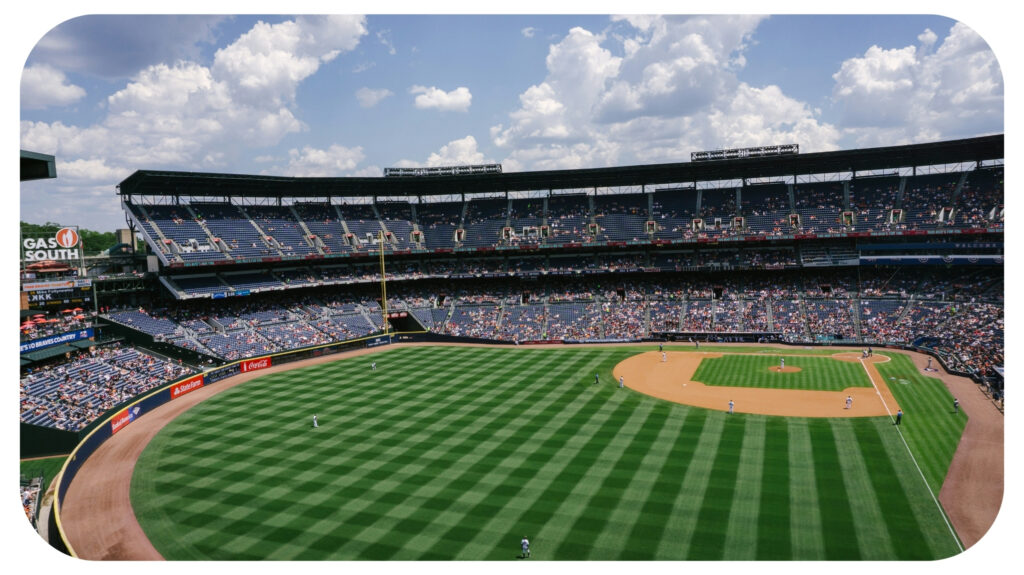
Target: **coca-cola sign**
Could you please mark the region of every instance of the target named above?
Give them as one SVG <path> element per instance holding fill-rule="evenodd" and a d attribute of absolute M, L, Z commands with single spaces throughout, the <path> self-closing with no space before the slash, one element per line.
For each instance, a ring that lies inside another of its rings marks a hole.
<path fill-rule="evenodd" d="M 247 372 L 265 369 L 272 365 L 272 358 L 268 356 L 266 357 L 243 361 L 241 367 L 241 372 Z"/>

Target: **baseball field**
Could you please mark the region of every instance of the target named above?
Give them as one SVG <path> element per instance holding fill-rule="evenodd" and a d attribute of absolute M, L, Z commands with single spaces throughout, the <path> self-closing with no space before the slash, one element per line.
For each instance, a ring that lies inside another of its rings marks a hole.
<path fill-rule="evenodd" d="M 878 354 L 871 363 L 837 356 L 833 350 L 738 347 L 667 347 L 665 356 L 649 345 L 628 347 L 484 348 L 466 347 L 404 347 L 261 376 L 213 396 L 173 419 L 146 446 L 131 477 L 130 502 L 140 525 L 159 553 L 166 559 L 515 560 L 524 534 L 532 542 L 532 560 L 911 560 L 944 558 L 961 552 L 961 546 L 937 498 L 967 419 L 951 412 L 952 397 L 940 380 L 921 375 L 909 358 L 898 353 Z M 756 393 L 828 394 L 796 415 L 770 415 Z M 736 398 L 735 413 L 716 395 L 705 405 L 678 395 L 708 392 Z M 906 414 L 898 427 L 890 414 L 898 408 Z M 782 356 L 791 369 L 772 371 Z M 843 401 L 857 391 L 851 410 Z"/>

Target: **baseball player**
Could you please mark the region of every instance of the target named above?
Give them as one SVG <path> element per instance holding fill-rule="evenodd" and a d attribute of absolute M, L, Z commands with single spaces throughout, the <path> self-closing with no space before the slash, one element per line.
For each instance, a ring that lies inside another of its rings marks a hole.
<path fill-rule="evenodd" d="M 312 420 L 313 424 L 314 429 L 315 428 L 318 428 L 318 421 L 317 416 L 315 413 Z"/>
<path fill-rule="evenodd" d="M 852 401 L 852 396 L 848 396 L 845 401 L 846 406 L 845 409 L 851 409 L 853 400 Z"/>
<path fill-rule="evenodd" d="M 785 360 L 784 358 L 780 358 L 780 369 L 785 369 Z"/>
<path fill-rule="evenodd" d="M 958 414 L 959 410 L 959 402 L 957 398 L 954 398 L 953 403 L 954 410 L 954 414 Z"/>
<path fill-rule="evenodd" d="M 661 343 L 659 343 L 659 352 L 662 352 L 663 350 L 663 344 Z"/>
<path fill-rule="evenodd" d="M 728 413 L 733 414 L 734 412 L 734 401 L 730 399 L 728 403 L 728 407 L 729 407 Z"/>
<path fill-rule="evenodd" d="M 662 353 L 662 362 L 666 362 L 667 360 L 667 354 L 663 352 Z"/>
<path fill-rule="evenodd" d="M 619 388 L 623 388 L 624 386 L 624 377 L 620 375 L 619 382 Z"/>
<path fill-rule="evenodd" d="M 901 425 L 901 421 L 903 414 L 902 410 L 900 409 L 899 409 L 896 414 L 895 423 L 893 424 L 898 426 Z"/>
<path fill-rule="evenodd" d="M 371 371 L 375 371 L 377 366 L 376 362 L 375 361 L 371 363 Z"/>
<path fill-rule="evenodd" d="M 529 558 L 530 556 L 529 542 L 527 537 L 525 535 L 521 541 L 522 558 Z"/>
<path fill-rule="evenodd" d="M 599 384 L 599 374 L 595 374 L 595 379 L 594 383 L 595 385 Z"/>

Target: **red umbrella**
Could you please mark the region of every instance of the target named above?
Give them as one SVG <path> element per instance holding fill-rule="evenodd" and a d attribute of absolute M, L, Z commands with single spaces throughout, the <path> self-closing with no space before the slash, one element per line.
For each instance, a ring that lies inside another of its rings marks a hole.
<path fill-rule="evenodd" d="M 73 310 L 69 309 L 65 309 L 64 311 L 63 309 L 61 313 L 73 313 Z"/>
<path fill-rule="evenodd" d="M 59 319 L 53 318 L 55 319 L 46 320 L 50 323 L 59 323 L 60 321 Z"/>
<path fill-rule="evenodd" d="M 73 317 L 75 318 L 72 319 L 79 320 L 85 319 L 85 316 L 80 314 Z"/>
<path fill-rule="evenodd" d="M 83 311 L 83 308 L 77 307 L 72 310 L 74 311 Z"/>
<path fill-rule="evenodd" d="M 35 314 L 31 317 L 36 318 L 40 318 L 45 317 L 45 314 Z"/>

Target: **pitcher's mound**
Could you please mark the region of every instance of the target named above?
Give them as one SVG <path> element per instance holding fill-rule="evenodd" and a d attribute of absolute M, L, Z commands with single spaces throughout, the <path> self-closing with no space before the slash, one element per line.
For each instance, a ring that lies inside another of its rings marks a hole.
<path fill-rule="evenodd" d="M 802 369 L 798 367 L 790 366 L 784 368 L 777 366 L 775 366 L 768 369 L 773 372 L 784 373 L 793 373 L 802 371 Z"/>

